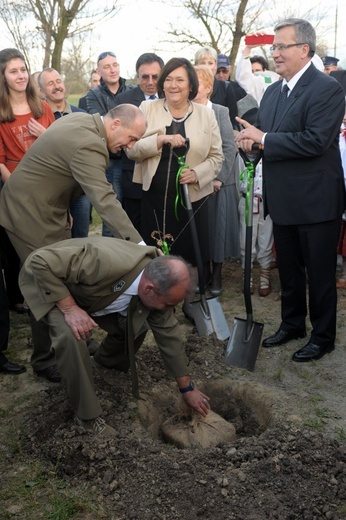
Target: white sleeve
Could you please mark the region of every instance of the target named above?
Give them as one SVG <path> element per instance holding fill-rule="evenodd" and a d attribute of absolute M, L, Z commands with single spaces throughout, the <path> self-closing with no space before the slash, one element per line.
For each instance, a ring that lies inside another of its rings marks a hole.
<path fill-rule="evenodd" d="M 242 55 L 236 67 L 236 73 L 235 77 L 240 86 L 249 94 L 253 96 L 256 100 L 259 105 L 266 88 L 265 79 L 261 76 L 257 76 L 252 73 L 251 63 L 249 58 L 244 58 Z"/>

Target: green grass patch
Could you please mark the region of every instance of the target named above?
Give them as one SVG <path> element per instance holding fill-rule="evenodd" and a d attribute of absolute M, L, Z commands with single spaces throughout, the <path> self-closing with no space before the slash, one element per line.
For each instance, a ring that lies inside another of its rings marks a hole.
<path fill-rule="evenodd" d="M 37 462 L 24 464 L 21 460 L 19 464 L 15 464 L 10 468 L 2 484 L 0 492 L 0 515 L 1 519 L 17 518 L 21 520 L 32 520 L 38 518 L 49 520 L 67 520 L 73 518 L 83 519 L 87 518 L 95 520 L 105 518 L 103 509 L 90 501 L 92 495 L 88 485 L 84 485 L 71 487 L 69 482 L 58 478 L 54 468 L 50 471 L 44 468 Z"/>
<path fill-rule="evenodd" d="M 89 228 L 89 233 L 92 234 L 97 234 L 101 233 L 102 220 L 98 213 L 96 212 L 95 208 L 92 208 L 92 221 Z"/>
<path fill-rule="evenodd" d="M 83 94 L 77 94 L 69 95 L 67 99 L 68 103 L 77 107 L 78 107 L 78 105 L 79 99 L 85 95 L 85 93 Z"/>

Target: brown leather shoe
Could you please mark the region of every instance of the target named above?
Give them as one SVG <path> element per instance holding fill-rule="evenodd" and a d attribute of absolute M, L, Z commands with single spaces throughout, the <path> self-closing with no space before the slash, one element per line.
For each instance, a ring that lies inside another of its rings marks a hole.
<path fill-rule="evenodd" d="M 270 272 L 270 268 L 261 268 L 260 273 L 260 280 L 259 295 L 263 297 L 264 297 L 268 296 L 271 292 Z"/>
<path fill-rule="evenodd" d="M 269 286 L 264 287 L 260 287 L 259 290 L 259 295 L 263 297 L 264 297 L 268 296 L 271 292 L 271 286 L 269 283 Z"/>

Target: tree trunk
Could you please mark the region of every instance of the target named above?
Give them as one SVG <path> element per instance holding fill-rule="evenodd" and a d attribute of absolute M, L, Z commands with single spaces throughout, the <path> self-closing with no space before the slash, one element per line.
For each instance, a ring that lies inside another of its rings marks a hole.
<path fill-rule="evenodd" d="M 249 0 L 240 0 L 236 16 L 235 25 L 233 32 L 233 43 L 230 56 L 230 62 L 233 69 L 239 49 L 241 39 L 245 34 L 243 30 L 243 24 L 245 11 Z"/>

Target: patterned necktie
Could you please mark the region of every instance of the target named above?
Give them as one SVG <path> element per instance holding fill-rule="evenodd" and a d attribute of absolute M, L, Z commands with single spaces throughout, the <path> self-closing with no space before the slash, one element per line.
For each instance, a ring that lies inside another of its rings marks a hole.
<path fill-rule="evenodd" d="M 156 95 L 150 95 L 148 99 L 151 100 L 152 100 L 156 99 Z"/>
<path fill-rule="evenodd" d="M 285 84 L 282 89 L 280 93 L 280 95 L 276 111 L 275 117 L 274 124 L 278 122 L 280 114 L 281 114 L 287 102 L 288 97 L 289 87 Z"/>

